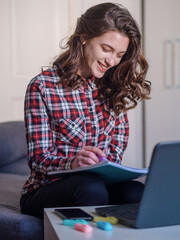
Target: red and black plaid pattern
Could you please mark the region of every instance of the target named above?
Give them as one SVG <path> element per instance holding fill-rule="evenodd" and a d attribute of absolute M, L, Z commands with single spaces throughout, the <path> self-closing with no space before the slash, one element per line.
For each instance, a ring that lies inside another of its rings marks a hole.
<path fill-rule="evenodd" d="M 128 119 L 126 113 L 121 113 L 117 118 L 113 112 L 109 110 L 108 105 L 98 98 L 99 91 L 92 79 L 90 82 L 84 81 L 83 86 L 75 91 L 56 83 L 60 80 L 56 66 L 43 72 L 39 75 L 32 79 L 27 88 L 25 100 L 25 119 L 28 154 L 28 163 L 32 172 L 24 186 L 22 193 L 25 194 L 32 191 L 40 186 L 51 182 L 52 180 L 47 177 L 47 172 L 63 169 L 71 169 L 71 163 L 76 156 L 77 152 L 84 146 L 95 146 L 103 150 L 110 161 L 121 163 L 123 153 L 127 145 L 129 130 Z"/>

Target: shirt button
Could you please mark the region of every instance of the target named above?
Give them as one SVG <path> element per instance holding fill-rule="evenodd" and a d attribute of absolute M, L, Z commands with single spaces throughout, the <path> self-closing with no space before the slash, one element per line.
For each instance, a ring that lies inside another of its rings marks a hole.
<path fill-rule="evenodd" d="M 71 128 L 75 127 L 75 125 L 76 125 L 73 121 L 70 125 Z"/>
<path fill-rule="evenodd" d="M 89 112 L 93 112 L 94 110 L 93 106 L 92 108 L 91 106 L 89 109 Z"/>

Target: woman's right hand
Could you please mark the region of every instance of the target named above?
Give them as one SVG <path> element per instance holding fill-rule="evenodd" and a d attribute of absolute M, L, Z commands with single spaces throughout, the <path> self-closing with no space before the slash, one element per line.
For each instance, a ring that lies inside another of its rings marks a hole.
<path fill-rule="evenodd" d="M 92 146 L 84 146 L 79 152 L 78 150 L 77 157 L 73 160 L 72 165 L 72 169 L 85 166 L 91 165 L 95 164 L 99 162 L 99 160 L 98 156 L 103 157 L 105 156 L 105 153 L 100 149 L 96 147 Z"/>

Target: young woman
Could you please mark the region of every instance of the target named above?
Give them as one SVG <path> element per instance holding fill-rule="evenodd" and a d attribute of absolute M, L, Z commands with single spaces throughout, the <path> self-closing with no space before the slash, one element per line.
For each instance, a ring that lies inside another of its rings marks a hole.
<path fill-rule="evenodd" d="M 107 186 L 99 176 L 94 174 L 77 174 L 61 179 L 52 179 L 46 174 L 50 171 L 76 168 L 98 163 L 100 157 L 105 157 L 109 160 L 120 164 L 127 145 L 129 132 L 127 110 L 135 107 L 140 100 L 148 98 L 150 91 L 150 82 L 145 80 L 148 65 L 141 52 L 141 35 L 135 21 L 127 10 L 121 5 L 110 3 L 103 3 L 90 8 L 78 19 L 74 34 L 68 40 L 66 50 L 54 62 L 52 68 L 45 71 L 32 79 L 27 89 L 25 100 L 25 122 L 27 134 L 28 162 L 31 173 L 23 188 L 20 204 L 22 213 L 42 217 L 44 207 L 56 207 L 111 204 L 117 204 L 140 201 L 144 185 L 136 181 L 130 181 Z"/>

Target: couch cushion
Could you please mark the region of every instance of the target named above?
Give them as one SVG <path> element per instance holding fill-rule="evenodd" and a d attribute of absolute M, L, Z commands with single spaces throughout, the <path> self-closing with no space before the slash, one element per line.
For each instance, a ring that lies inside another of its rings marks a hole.
<path fill-rule="evenodd" d="M 22 175 L 26 176 L 29 175 L 30 171 L 30 169 L 27 163 L 27 157 L 23 157 L 19 159 L 18 159 L 15 161 L 4 165 L 0 167 L 0 173 L 8 173 Z"/>
<path fill-rule="evenodd" d="M 17 211 L 18 210 L 7 208 L 5 207 L 0 205 L 0 239 L 5 240 L 20 240 L 24 239 L 29 240 L 42 240 L 45 238 L 43 237 L 44 233 L 43 224 L 43 220 L 32 216 L 22 214 Z"/>
<path fill-rule="evenodd" d="M 10 121 L 12 122 L 8 122 L 0 123 L 0 166 L 2 166 L 17 160 L 23 157 L 27 156 L 27 151 L 25 135 L 25 131 L 24 122 L 22 121 Z"/>
<path fill-rule="evenodd" d="M 19 202 L 22 188 L 25 182 L 27 177 L 18 175 L 10 174 L 5 174 L 1 173 L 0 176 L 0 204 L 3 205 L 12 207 L 19 211 L 20 211 Z"/>
<path fill-rule="evenodd" d="M 31 240 L 37 239 L 39 240 L 43 240 L 43 220 L 39 219 L 39 218 L 23 214 L 20 213 L 19 200 L 20 200 L 21 192 L 22 187 L 27 177 L 18 175 L 10 174 L 5 174 L 1 173 L 0 176 L 0 233 L 0 239 L 7 240 L 18 240 L 22 239 Z"/>

